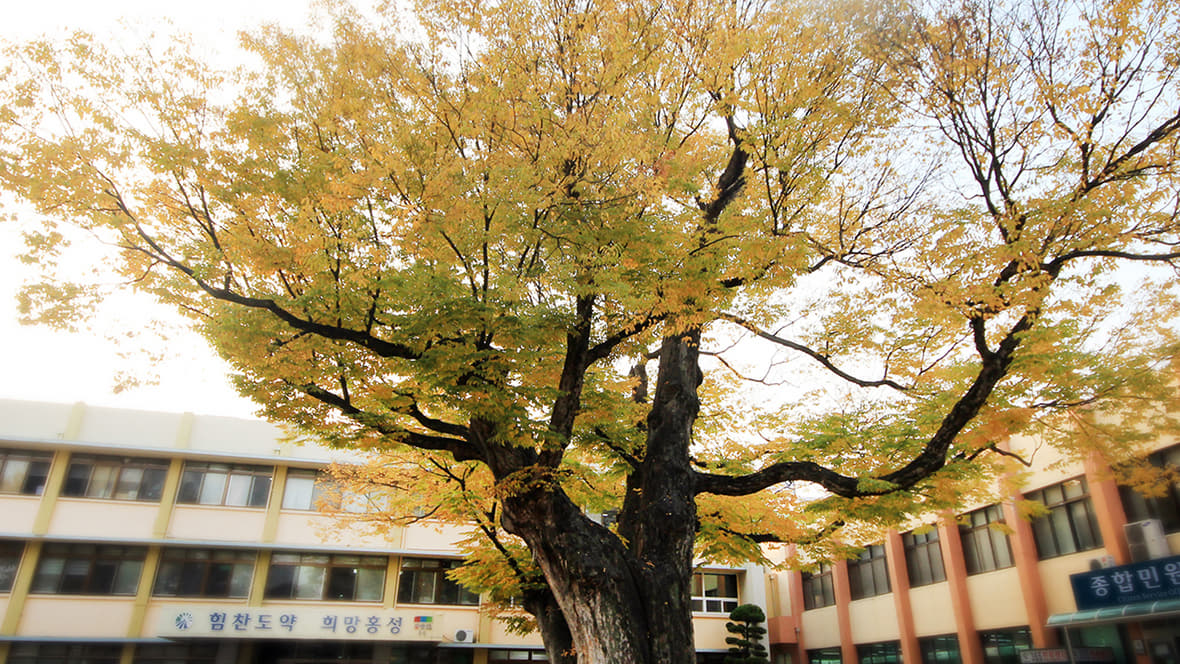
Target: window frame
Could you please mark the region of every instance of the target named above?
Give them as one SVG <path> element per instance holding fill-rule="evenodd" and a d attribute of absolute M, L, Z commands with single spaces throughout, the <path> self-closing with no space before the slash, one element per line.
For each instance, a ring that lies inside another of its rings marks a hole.
<path fill-rule="evenodd" d="M 982 631 L 977 632 L 983 654 L 983 664 L 1020 664 L 1020 653 L 1033 647 L 1031 636 L 1031 630 L 1026 626 Z M 988 653 L 989 647 L 995 649 L 996 653 Z M 989 645 L 989 640 L 997 642 Z"/>
<path fill-rule="evenodd" d="M 841 648 L 837 647 L 827 647 L 829 648 L 810 649 L 806 651 L 807 664 L 842 664 L 842 655 Z"/>
<path fill-rule="evenodd" d="M 801 577 L 804 600 L 804 610 L 812 610 L 835 605 L 833 574 L 833 566 L 829 563 L 819 563 L 816 572 L 803 571 Z"/>
<path fill-rule="evenodd" d="M 18 641 L 12 643 L 7 660 L 8 664 L 74 664 L 78 662 L 85 662 L 89 664 L 118 664 L 121 658 L 123 646 L 118 643 L 112 643 L 25 642 Z"/>
<path fill-rule="evenodd" d="M 1103 547 L 1103 541 L 1085 476 L 1080 476 L 1025 493 L 1023 498 L 1041 503 L 1049 513 L 1033 519 L 1031 525 L 1038 558 L 1044 560 Z"/>
<path fill-rule="evenodd" d="M 416 557 L 403 557 L 400 562 L 396 603 L 401 604 L 468 606 L 479 606 L 479 595 L 468 590 L 448 577 L 447 572 L 462 565 L 462 560 Z M 429 599 L 422 601 L 425 580 L 419 580 L 420 575 L 424 578 L 434 577 L 430 584 Z M 453 596 L 455 601 L 446 601 Z"/>
<path fill-rule="evenodd" d="M 388 555 L 291 552 L 274 552 L 268 565 L 264 596 L 268 600 L 297 600 L 378 603 L 383 600 L 388 571 Z M 338 596 L 340 586 L 333 583 L 350 576 L 353 580 L 349 597 Z M 314 587 L 318 589 L 316 593 L 308 592 Z M 376 577 L 363 581 L 363 576 Z M 374 597 L 371 588 L 377 590 Z"/>
<path fill-rule="evenodd" d="M 142 502 L 160 502 L 171 460 L 155 457 L 124 457 L 113 455 L 75 454 L 70 457 L 61 491 L 61 497 Z M 85 468 L 85 479 L 81 478 L 78 471 Z"/>
<path fill-rule="evenodd" d="M 693 613 L 720 614 L 727 615 L 740 604 L 740 589 L 741 585 L 738 573 L 734 572 L 712 571 L 702 571 L 694 573 L 692 578 L 691 605 Z M 732 587 L 732 594 L 720 594 L 728 592 Z M 705 582 L 714 581 L 711 585 Z"/>
<path fill-rule="evenodd" d="M 947 662 L 961 662 L 961 652 L 957 634 L 945 634 L 926 637 L 922 637 L 918 639 L 921 664 L 943 664 Z"/>
<path fill-rule="evenodd" d="M 942 556 L 940 539 L 937 528 L 932 528 L 923 532 L 913 531 L 902 535 L 903 548 L 905 557 L 907 578 L 910 587 L 920 587 L 946 581 L 945 564 Z"/>
<path fill-rule="evenodd" d="M 30 594 L 53 595 L 134 596 L 138 590 L 147 554 L 147 546 L 86 543 L 71 543 L 49 542 L 43 546 L 29 591 Z M 132 585 L 119 590 L 119 583 L 133 581 Z M 84 575 L 79 573 L 84 565 Z M 109 580 L 104 585 L 104 575 Z"/>
<path fill-rule="evenodd" d="M 1165 532 L 1169 534 L 1180 532 L 1180 445 L 1175 445 L 1150 453 L 1146 458 L 1146 462 L 1158 468 L 1166 468 L 1173 471 L 1178 479 L 1168 485 L 1161 496 L 1146 496 L 1127 486 L 1119 486 L 1120 498 L 1129 523 L 1149 519 L 1159 519 Z"/>
<path fill-rule="evenodd" d="M 182 470 L 176 501 L 178 505 L 218 506 L 253 509 L 266 509 L 274 480 L 274 467 L 263 465 L 186 461 Z M 248 482 L 244 502 L 230 502 L 243 480 Z M 212 476 L 222 476 L 220 487 L 207 483 Z M 194 482 L 192 478 L 199 474 L 199 479 Z M 259 480 L 266 480 L 261 485 Z"/>
<path fill-rule="evenodd" d="M 856 644 L 857 660 L 859 664 L 902 664 L 900 642 L 896 640 L 862 644 Z"/>
<path fill-rule="evenodd" d="M 1001 529 L 1007 528 L 1000 505 L 994 504 L 964 514 L 961 518 L 968 522 L 959 524 L 958 530 L 963 551 L 966 570 L 969 576 L 1009 568 L 1015 565 L 1008 534 Z"/>
<path fill-rule="evenodd" d="M 14 448 L 0 448 L 0 494 L 15 495 L 40 496 L 44 493 L 54 454 L 48 451 L 18 449 Z M 20 488 L 4 488 L 7 485 Z M 33 473 L 33 469 L 41 471 Z"/>
<path fill-rule="evenodd" d="M 25 546 L 24 541 L 14 540 L 0 540 L 0 594 L 6 594 L 10 593 L 22 560 Z"/>
<path fill-rule="evenodd" d="M 883 595 L 891 592 L 891 585 L 888 573 L 887 554 L 883 544 L 874 544 L 864 548 L 856 559 L 848 561 L 847 566 L 851 598 L 854 601 Z"/>
<path fill-rule="evenodd" d="M 243 599 L 248 597 L 257 562 L 257 552 L 249 550 L 166 547 L 161 552 L 159 564 L 151 593 L 157 597 L 177 597 Z M 229 566 L 224 592 L 216 591 L 217 584 L 221 583 L 218 569 Z M 191 590 L 193 573 L 199 574 L 198 589 Z M 168 575 L 172 575 L 175 568 L 175 583 L 169 580 Z M 166 588 L 164 584 L 175 585 L 173 589 Z"/>

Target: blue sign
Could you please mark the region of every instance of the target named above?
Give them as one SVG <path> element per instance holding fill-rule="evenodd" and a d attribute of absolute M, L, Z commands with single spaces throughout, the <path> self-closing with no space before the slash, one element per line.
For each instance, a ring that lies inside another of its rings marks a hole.
<path fill-rule="evenodd" d="M 1078 610 L 1096 609 L 1127 604 L 1180 598 L 1180 556 L 1168 557 L 1071 575 L 1070 579 Z"/>

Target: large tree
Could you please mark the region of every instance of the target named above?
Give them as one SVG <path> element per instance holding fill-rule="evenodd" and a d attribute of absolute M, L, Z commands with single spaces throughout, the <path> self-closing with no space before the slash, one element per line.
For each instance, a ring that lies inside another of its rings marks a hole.
<path fill-rule="evenodd" d="M 997 442 L 1030 430 L 1070 453 L 1125 458 L 1137 439 L 1166 424 L 1175 356 L 1173 280 L 1147 269 L 1177 265 L 1180 4 L 1162 0 L 1024 0 L 1004 5 L 968 0 L 937 5 L 675 0 L 512 0 L 467 4 L 423 0 L 412 16 L 368 19 L 340 5 L 311 37 L 265 29 L 244 38 L 250 65 L 225 73 L 196 60 L 189 44 L 126 52 L 85 37 L 10 48 L 0 104 L 0 181 L 45 216 L 29 247 L 46 264 L 62 253 L 58 224 L 83 228 L 118 250 L 116 267 L 130 285 L 180 309 L 235 369 L 238 386 L 269 416 L 337 444 L 395 455 L 391 485 L 438 482 L 450 487 L 436 508 L 469 509 L 519 580 L 554 660 L 618 664 L 693 661 L 690 578 L 695 554 L 754 555 L 759 541 L 794 541 L 822 556 L 865 532 L 966 501 L 999 468 Z M 55 276 L 26 290 L 30 318 L 60 321 L 93 291 Z M 614 529 L 586 517 L 586 505 L 620 509 Z M 1145 281 L 1127 289 L 1126 263 Z"/>

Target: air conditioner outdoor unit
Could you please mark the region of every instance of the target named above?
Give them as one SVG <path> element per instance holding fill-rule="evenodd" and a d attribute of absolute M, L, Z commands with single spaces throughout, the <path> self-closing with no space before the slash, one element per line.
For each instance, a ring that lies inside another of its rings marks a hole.
<path fill-rule="evenodd" d="M 473 630 L 468 630 L 460 629 L 455 632 L 454 638 L 455 642 L 464 643 L 473 643 L 475 640 L 475 634 Z"/>
<path fill-rule="evenodd" d="M 1161 521 L 1157 519 L 1149 519 L 1125 524 L 1124 530 L 1130 554 L 1131 560 L 1135 562 L 1165 557 L 1171 554 L 1163 529 Z"/>

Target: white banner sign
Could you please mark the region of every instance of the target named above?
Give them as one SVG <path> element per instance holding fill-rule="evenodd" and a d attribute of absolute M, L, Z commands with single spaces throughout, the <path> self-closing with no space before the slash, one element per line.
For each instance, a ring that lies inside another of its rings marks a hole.
<path fill-rule="evenodd" d="M 474 633 L 477 616 L 449 616 L 444 613 L 427 613 L 411 610 L 368 610 L 360 608 L 202 606 L 182 606 L 162 611 L 158 635 L 163 637 L 276 638 L 347 640 L 397 640 L 455 642 L 470 641 Z"/>

